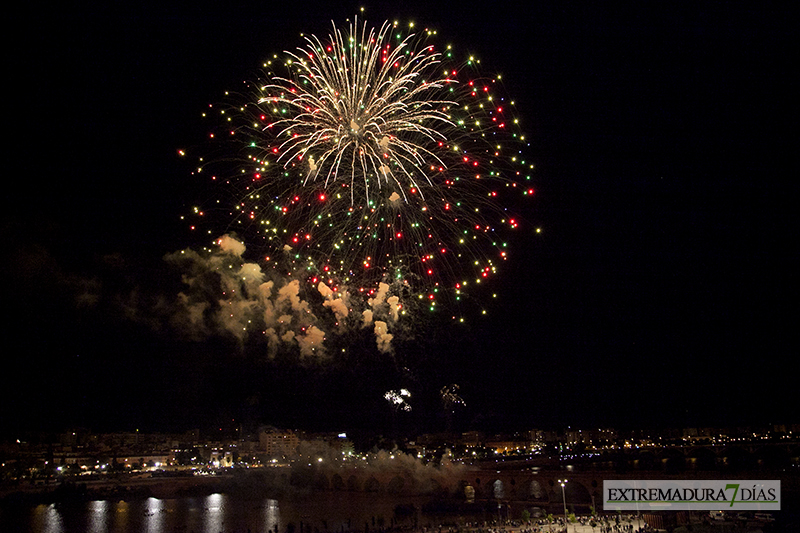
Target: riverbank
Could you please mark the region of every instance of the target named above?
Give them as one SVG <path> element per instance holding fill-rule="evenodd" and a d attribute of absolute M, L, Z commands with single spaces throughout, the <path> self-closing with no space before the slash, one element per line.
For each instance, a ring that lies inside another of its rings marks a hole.
<path fill-rule="evenodd" d="M 222 492 L 238 492 L 242 490 L 251 490 L 260 495 L 282 496 L 285 491 L 279 490 L 265 475 L 253 480 L 253 476 L 245 476 L 230 474 L 196 475 L 161 477 L 135 477 L 128 475 L 114 475 L 104 476 L 98 479 L 86 479 L 79 477 L 73 477 L 41 484 L 21 484 L 3 487 L 0 491 L 0 501 L 24 502 L 29 504 L 52 503 L 81 500 L 128 500 L 152 497 L 162 499 L 190 496 L 201 496 Z"/>
<path fill-rule="evenodd" d="M 231 469 L 214 473 L 202 472 L 115 473 L 103 475 L 65 477 L 48 483 L 7 485 L 0 488 L 0 502 L 4 507 L 23 506 L 30 508 L 52 505 L 77 508 L 93 502 L 139 502 L 190 499 L 200 500 L 215 495 L 242 501 L 271 500 L 287 502 L 306 513 L 321 501 L 334 502 L 324 516 L 334 516 L 338 508 L 349 508 L 349 502 L 360 501 L 372 506 L 379 499 L 386 524 L 400 517 L 396 509 L 405 508 L 408 516 L 416 516 L 419 523 L 458 525 L 463 533 L 463 524 L 470 522 L 485 522 L 497 519 L 521 520 L 525 510 L 537 518 L 549 512 L 557 516 L 562 504 L 558 503 L 558 511 L 553 506 L 553 501 L 538 502 L 510 497 L 499 502 L 485 496 L 472 503 L 465 501 L 463 490 L 456 492 L 443 488 L 423 493 L 410 490 L 419 486 L 406 485 L 404 492 L 392 492 L 393 483 L 375 484 L 381 490 L 369 490 L 370 484 L 362 484 L 360 490 L 350 489 L 349 483 L 340 489 L 329 488 L 319 489 L 313 478 L 294 476 L 285 469 L 260 468 L 256 469 Z M 733 531 L 745 533 L 779 531 L 778 525 L 741 521 L 708 523 L 708 516 L 695 515 L 691 533 Z M 551 531 L 547 524 L 539 524 L 529 529 L 505 528 L 505 533 L 542 533 Z M 600 533 L 600 527 L 592 528 L 588 523 L 568 525 L 568 533 Z M 786 483 L 784 499 L 789 510 L 797 496 L 794 483 Z M 680 532 L 684 524 L 672 522 L 670 529 Z M 469 533 L 503 533 L 496 530 L 470 530 Z M 553 525 L 553 532 L 565 529 Z M 441 533 L 434 529 L 425 533 Z M 372 528 L 372 533 L 382 528 Z"/>

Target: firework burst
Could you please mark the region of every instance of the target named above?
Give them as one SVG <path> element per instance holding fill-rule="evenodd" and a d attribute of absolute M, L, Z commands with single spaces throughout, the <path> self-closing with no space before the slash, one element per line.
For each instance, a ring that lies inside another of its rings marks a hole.
<path fill-rule="evenodd" d="M 395 410 L 401 410 L 407 412 L 411 412 L 412 408 L 408 401 L 412 394 L 405 388 L 398 390 L 393 390 L 387 391 L 384 395 L 384 399 L 388 401 Z"/>
<path fill-rule="evenodd" d="M 259 105 L 285 105 L 291 115 L 266 126 L 275 130 L 279 144 L 277 161 L 286 168 L 295 163 L 308 167 L 304 186 L 319 179 L 326 190 L 339 180 L 349 190 L 351 206 L 365 201 L 367 205 L 376 205 L 385 199 L 384 189 L 400 195 L 406 203 L 411 190 L 420 190 L 434 185 L 433 169 L 446 165 L 431 148 L 435 143 L 448 140 L 437 128 L 452 126 L 448 110 L 456 103 L 438 99 L 442 88 L 455 80 L 446 77 L 430 79 L 425 78 L 440 61 L 431 45 L 411 54 L 411 35 L 392 48 L 388 35 L 392 27 L 386 22 L 378 33 L 366 26 L 351 29 L 350 39 L 334 28 L 330 45 L 324 45 L 316 36 L 306 37 L 307 47 L 288 55 L 297 66 L 293 78 L 274 78 L 275 83 L 264 86 Z"/>
<path fill-rule="evenodd" d="M 365 302 L 394 295 L 392 314 L 402 313 L 413 300 L 433 310 L 445 294 L 460 299 L 467 287 L 479 284 L 495 273 L 498 262 L 508 257 L 504 235 L 519 224 L 507 210 L 516 199 L 534 193 L 530 183 L 532 166 L 525 158 L 526 141 L 518 126 L 513 102 L 502 96 L 500 77 L 481 77 L 474 57 L 458 60 L 451 46 L 437 47 L 435 30 L 416 32 L 385 22 L 378 30 L 356 20 L 344 30 L 334 26 L 326 39 L 306 35 L 305 45 L 265 63 L 261 79 L 245 83 L 245 91 L 227 95 L 224 105 L 212 106 L 206 116 L 221 119 L 208 136 L 219 151 L 201 159 L 198 171 L 223 186 L 230 199 L 194 211 L 200 217 L 215 210 L 229 217 L 228 229 L 261 253 L 261 263 L 278 274 L 306 281 L 330 302 L 340 293 L 361 294 Z M 349 298 L 350 312 L 357 307 Z"/>

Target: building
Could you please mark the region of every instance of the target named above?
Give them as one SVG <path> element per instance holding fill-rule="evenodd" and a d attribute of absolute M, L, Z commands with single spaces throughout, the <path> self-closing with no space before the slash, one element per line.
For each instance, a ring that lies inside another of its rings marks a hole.
<path fill-rule="evenodd" d="M 299 442 L 299 437 L 294 431 L 288 430 L 281 430 L 270 427 L 268 428 L 262 428 L 259 432 L 259 449 L 260 453 L 266 456 L 268 460 L 289 458 L 296 453 Z"/>

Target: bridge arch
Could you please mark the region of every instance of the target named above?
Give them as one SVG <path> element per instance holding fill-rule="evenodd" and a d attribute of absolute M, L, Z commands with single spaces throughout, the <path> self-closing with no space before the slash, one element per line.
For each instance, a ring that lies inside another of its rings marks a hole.
<path fill-rule="evenodd" d="M 711 449 L 704 447 L 698 447 L 688 452 L 688 465 L 695 470 L 714 470 L 717 460 L 717 454 Z"/>
<path fill-rule="evenodd" d="M 580 513 L 585 512 L 586 508 L 593 505 L 593 500 L 589 489 L 580 481 L 570 481 L 565 488 L 565 494 L 567 501 L 567 507 L 577 514 Z"/>
<path fill-rule="evenodd" d="M 532 479 L 527 483 L 528 489 L 527 494 L 525 499 L 535 501 L 547 501 L 547 495 L 545 487 L 543 487 L 539 479 Z"/>
<path fill-rule="evenodd" d="M 404 478 L 400 475 L 396 475 L 391 478 L 386 486 L 386 490 L 391 493 L 395 494 L 400 493 L 403 489 L 406 483 Z"/>
<path fill-rule="evenodd" d="M 753 469 L 757 463 L 752 453 L 744 447 L 735 445 L 725 447 L 722 453 L 722 461 L 728 466 L 734 469 Z"/>
<path fill-rule="evenodd" d="M 357 475 L 349 475 L 347 482 L 347 491 L 360 491 L 361 487 L 361 484 L 356 476 Z"/>
<path fill-rule="evenodd" d="M 364 492 L 378 492 L 381 487 L 380 483 L 375 476 L 370 476 L 366 481 L 364 485 Z"/>
<path fill-rule="evenodd" d="M 501 479 L 497 479 L 493 481 L 491 488 L 491 493 L 492 491 L 491 497 L 495 499 L 501 500 L 506 498 L 505 485 Z"/>
<path fill-rule="evenodd" d="M 330 489 L 330 483 L 328 478 L 326 474 L 320 472 L 316 476 L 314 480 L 314 486 L 315 490 L 321 490 L 325 491 Z"/>

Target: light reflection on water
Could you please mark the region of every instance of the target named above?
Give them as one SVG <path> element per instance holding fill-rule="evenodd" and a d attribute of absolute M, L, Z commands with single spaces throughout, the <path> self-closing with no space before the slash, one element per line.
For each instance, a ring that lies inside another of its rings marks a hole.
<path fill-rule="evenodd" d="M 49 505 L 40 505 L 33 509 L 33 526 L 36 532 L 47 533 L 59 533 L 64 531 L 61 516 L 53 503 Z"/>
<path fill-rule="evenodd" d="M 275 529 L 280 530 L 278 503 L 276 500 L 266 500 L 264 503 L 264 524 L 267 530 Z"/>
<path fill-rule="evenodd" d="M 109 502 L 105 500 L 89 501 L 88 508 L 88 526 L 87 533 L 98 533 L 108 531 L 109 507 Z"/>
<path fill-rule="evenodd" d="M 280 506 L 277 500 L 270 499 L 248 500 L 236 499 L 223 494 L 214 494 L 204 497 L 191 497 L 163 500 L 151 497 L 140 501 L 116 501 L 99 500 L 72 504 L 44 504 L 29 508 L 3 509 L 2 522 L 21 531 L 33 533 L 141 533 L 168 533 L 174 530 L 199 533 L 215 533 L 231 531 L 267 532 L 281 526 Z"/>
<path fill-rule="evenodd" d="M 36 533 L 170 533 L 174 531 L 193 533 L 245 532 L 249 530 L 253 533 L 285 532 L 291 522 L 297 527 L 303 522 L 306 528 L 339 532 L 351 528 L 360 529 L 369 521 L 374 524 L 376 517 L 382 517 L 388 524 L 393 514 L 394 506 L 400 502 L 394 498 L 358 493 L 330 493 L 316 494 L 304 500 L 280 500 L 227 495 L 218 493 L 203 497 L 183 497 L 171 499 L 151 498 L 127 501 L 99 500 L 75 503 L 4 507 L 0 508 L 0 529 Z"/>
<path fill-rule="evenodd" d="M 224 505 L 223 494 L 212 494 L 206 498 L 206 511 L 204 514 L 204 531 L 208 532 L 219 531 L 223 531 Z"/>
<path fill-rule="evenodd" d="M 162 531 L 163 521 L 163 516 L 161 512 L 163 505 L 162 500 L 151 497 L 145 501 L 146 508 L 145 517 L 145 528 L 142 530 L 148 533 L 159 533 Z"/>

